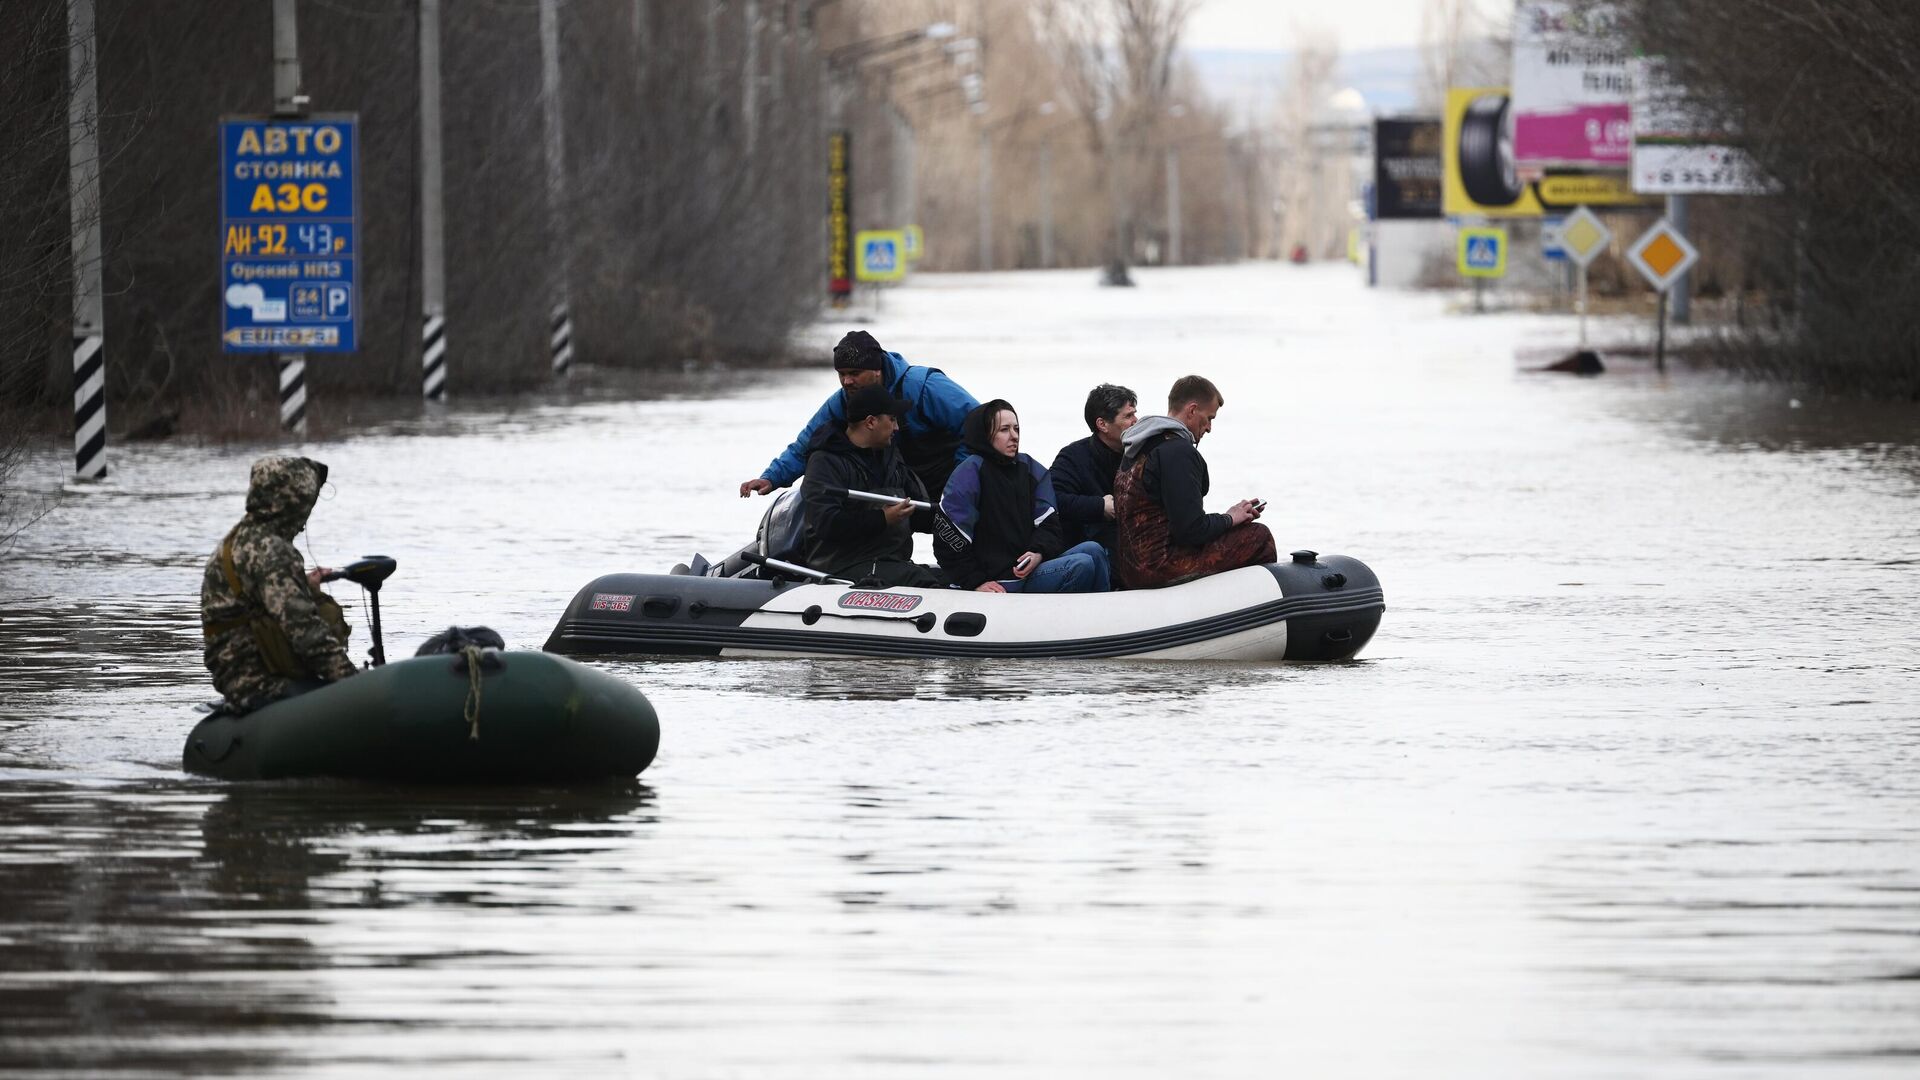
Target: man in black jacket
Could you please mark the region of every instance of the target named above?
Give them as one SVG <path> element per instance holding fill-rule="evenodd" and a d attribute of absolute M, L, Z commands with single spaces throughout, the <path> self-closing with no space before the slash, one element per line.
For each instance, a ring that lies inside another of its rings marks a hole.
<path fill-rule="evenodd" d="M 1123 433 L 1137 421 L 1137 396 L 1131 389 L 1112 384 L 1100 384 L 1089 393 L 1083 414 L 1092 435 L 1061 448 L 1049 471 L 1068 547 L 1090 539 L 1113 552 L 1117 539 L 1113 494 L 1115 475 L 1121 462 Z"/>
<path fill-rule="evenodd" d="M 892 444 L 902 414 L 912 405 L 878 386 L 859 388 L 846 395 L 846 422 L 822 427 L 811 439 L 802 489 L 805 563 L 832 576 L 858 581 L 874 579 L 887 585 L 938 588 L 944 584 L 930 569 L 913 563 L 913 532 L 932 532 L 933 510 L 915 510 L 911 500 L 928 501 L 923 485 Z M 899 497 L 897 504 L 885 505 L 849 498 L 849 489 Z"/>

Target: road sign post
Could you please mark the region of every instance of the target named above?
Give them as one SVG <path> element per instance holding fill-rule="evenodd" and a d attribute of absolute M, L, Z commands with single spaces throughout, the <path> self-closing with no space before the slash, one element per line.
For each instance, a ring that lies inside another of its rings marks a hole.
<path fill-rule="evenodd" d="M 1628 259 L 1659 294 L 1656 357 L 1656 369 L 1665 372 L 1664 355 L 1666 331 L 1667 298 L 1670 288 L 1685 275 L 1698 259 L 1699 252 L 1668 220 L 1663 219 L 1647 230 L 1628 252 Z"/>
<path fill-rule="evenodd" d="M 1459 230 L 1457 241 L 1457 269 L 1461 275 L 1474 281 L 1475 312 L 1484 312 L 1484 284 L 1487 279 L 1503 277 L 1506 271 L 1508 248 L 1508 236 L 1505 228 L 1491 227 L 1466 227 Z"/>
<path fill-rule="evenodd" d="M 904 230 L 863 230 L 856 234 L 854 242 L 856 279 L 863 282 L 894 282 L 904 279 L 907 269 L 909 240 Z"/>
<path fill-rule="evenodd" d="M 1587 350 L 1588 270 L 1591 263 L 1606 247 L 1612 239 L 1612 233 L 1601 220 L 1583 205 L 1566 219 L 1560 230 L 1560 248 L 1577 266 L 1577 307 L 1579 332 L 1578 341 L 1580 350 Z"/>

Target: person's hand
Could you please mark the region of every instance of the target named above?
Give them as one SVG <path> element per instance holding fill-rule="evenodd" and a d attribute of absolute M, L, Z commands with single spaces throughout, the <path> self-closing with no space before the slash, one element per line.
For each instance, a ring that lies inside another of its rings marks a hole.
<path fill-rule="evenodd" d="M 913 513 L 914 508 L 911 501 L 904 499 L 898 503 L 887 506 L 883 510 L 887 526 L 891 527 L 909 519 Z"/>
<path fill-rule="evenodd" d="M 1106 495 L 1103 499 L 1103 515 L 1105 519 L 1110 521 L 1115 519 L 1116 515 L 1114 496 L 1110 495 Z"/>
<path fill-rule="evenodd" d="M 318 590 L 325 576 L 333 572 L 332 568 L 322 567 L 316 567 L 307 571 L 306 575 L 311 588 Z"/>
<path fill-rule="evenodd" d="M 995 580 L 990 580 L 976 587 L 975 591 L 986 593 L 1005 593 L 1007 589 Z"/>
<path fill-rule="evenodd" d="M 1023 554 L 1015 563 L 1012 572 L 1017 579 L 1024 580 L 1042 563 L 1042 556 L 1036 552 L 1030 551 Z"/>
<path fill-rule="evenodd" d="M 774 490 L 771 482 L 763 478 L 754 478 L 740 484 L 739 495 L 743 499 L 749 497 L 750 493 L 766 494 Z"/>
<path fill-rule="evenodd" d="M 1247 523 L 1257 516 L 1253 500 L 1243 500 L 1233 505 L 1227 512 L 1231 525 L 1236 526 Z"/>

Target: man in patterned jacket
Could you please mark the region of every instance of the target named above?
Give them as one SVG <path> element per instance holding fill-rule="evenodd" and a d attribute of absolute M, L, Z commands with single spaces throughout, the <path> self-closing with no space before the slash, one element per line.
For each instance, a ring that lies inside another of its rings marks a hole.
<path fill-rule="evenodd" d="M 355 669 L 345 649 L 349 631 L 339 605 L 317 587 L 327 568 L 308 570 L 292 541 L 304 529 L 327 475 L 327 466 L 309 459 L 271 456 L 253 462 L 244 518 L 231 530 L 205 566 L 202 589 L 204 659 L 216 686 L 235 713 L 249 712 L 275 700 L 353 675 Z"/>

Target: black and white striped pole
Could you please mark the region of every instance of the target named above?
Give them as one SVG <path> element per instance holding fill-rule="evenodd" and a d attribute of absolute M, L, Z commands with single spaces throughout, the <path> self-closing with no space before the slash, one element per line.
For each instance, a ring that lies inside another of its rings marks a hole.
<path fill-rule="evenodd" d="M 444 402 L 446 395 L 446 350 L 444 220 L 442 152 L 440 33 L 440 0 L 419 0 L 420 90 L 422 243 L 422 392 L 427 402 Z"/>
<path fill-rule="evenodd" d="M 553 288 L 549 335 L 551 368 L 556 378 L 568 375 L 573 355 L 569 289 L 570 253 L 566 216 L 566 186 L 561 78 L 560 74 L 558 0 L 541 0 L 540 15 L 548 202 L 551 261 L 556 280 Z"/>
<path fill-rule="evenodd" d="M 278 368 L 278 379 L 281 423 L 283 430 L 304 437 L 307 431 L 306 424 L 307 394 L 305 378 L 306 365 L 303 354 L 285 354 L 280 357 Z"/>
<path fill-rule="evenodd" d="M 446 360 L 445 319 L 442 315 L 430 313 L 425 316 L 422 334 L 422 353 L 423 397 L 430 402 L 444 402 L 446 395 Z"/>
<path fill-rule="evenodd" d="M 68 0 L 69 36 L 69 191 L 73 285 L 72 334 L 75 440 L 74 479 L 81 481 L 98 481 L 107 477 L 104 330 L 96 64 L 94 0 Z"/>
<path fill-rule="evenodd" d="M 273 0 L 275 116 L 299 116 L 305 114 L 306 99 L 299 93 L 300 75 L 295 0 Z M 278 369 L 281 426 L 283 431 L 305 438 L 307 431 L 307 397 L 304 353 L 280 353 Z"/>
<path fill-rule="evenodd" d="M 572 325 L 569 309 L 563 300 L 552 308 L 550 326 L 550 353 L 553 372 L 557 377 L 566 375 L 570 366 L 573 353 L 572 344 Z"/>

